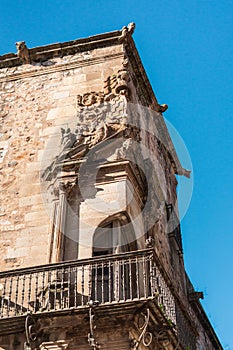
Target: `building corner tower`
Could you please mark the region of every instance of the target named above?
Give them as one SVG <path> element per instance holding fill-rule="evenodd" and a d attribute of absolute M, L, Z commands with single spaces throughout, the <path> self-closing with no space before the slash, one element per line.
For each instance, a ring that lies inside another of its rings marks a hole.
<path fill-rule="evenodd" d="M 17 43 L 17 54 L 8 54 L 0 57 L 1 128 L 0 133 L 0 174 L 1 178 L 0 237 L 1 268 L 0 277 L 0 347 L 6 350 L 34 349 L 47 350 L 127 349 L 150 350 L 201 350 L 223 349 L 199 301 L 203 294 L 194 289 L 185 271 L 176 190 L 178 176 L 189 176 L 189 172 L 182 168 L 163 118 L 167 105 L 159 104 L 153 92 L 133 40 L 134 22 L 121 30 L 67 42 L 28 49 L 25 42 Z"/>

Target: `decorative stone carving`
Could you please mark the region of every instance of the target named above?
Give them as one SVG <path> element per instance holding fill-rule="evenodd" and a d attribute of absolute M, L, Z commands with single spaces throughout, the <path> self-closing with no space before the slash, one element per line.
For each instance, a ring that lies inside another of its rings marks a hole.
<path fill-rule="evenodd" d="M 108 154 L 106 154 L 106 161 L 112 159 L 112 160 L 125 159 L 128 147 L 128 141 L 132 139 L 136 141 L 140 141 L 140 130 L 130 125 L 132 117 L 128 110 L 127 100 L 131 97 L 131 92 L 128 86 L 130 79 L 129 74 L 126 68 L 129 61 L 125 58 L 122 63 L 122 68 L 115 74 L 107 78 L 104 84 L 103 91 L 97 92 L 90 92 L 77 96 L 77 126 L 71 128 L 61 129 L 61 138 L 60 153 L 54 156 L 54 160 L 45 170 L 42 177 L 50 180 L 59 172 L 64 170 L 64 164 L 66 171 L 72 168 L 72 162 L 78 161 L 87 157 L 88 152 L 98 145 L 97 151 L 99 151 L 103 141 L 106 142 L 103 146 L 108 145 Z M 111 153 L 108 141 L 112 140 L 117 138 L 123 141 L 115 142 Z M 96 159 L 95 152 L 89 155 Z"/>
<path fill-rule="evenodd" d="M 112 99 L 118 95 L 124 95 L 128 100 L 130 97 L 131 92 L 128 86 L 130 79 L 129 73 L 125 66 L 123 66 L 123 68 L 119 70 L 118 70 L 117 74 L 111 76 L 107 78 L 105 82 L 104 89 L 105 100 L 108 101 Z"/>
<path fill-rule="evenodd" d="M 56 162 L 60 162 L 65 159 L 76 160 L 81 158 L 85 156 L 87 152 L 95 146 L 103 141 L 112 139 L 118 137 L 122 136 L 126 139 L 131 139 L 138 140 L 140 139 L 139 131 L 136 128 L 123 123 L 105 123 L 103 120 L 98 123 L 91 125 L 88 130 L 88 126 L 81 125 L 77 126 L 75 133 L 71 133 L 71 132 L 68 128 L 66 132 L 64 129 L 61 130 L 62 134 L 62 144 L 64 143 L 64 147 L 62 151 L 57 158 Z M 128 142 L 125 141 L 121 148 L 117 149 L 114 154 L 116 159 L 120 159 L 125 158 L 126 153 L 125 153 L 128 148 Z M 64 135 L 66 135 L 66 140 L 64 141 Z"/>
<path fill-rule="evenodd" d="M 114 153 L 114 154 L 107 158 L 108 161 L 114 161 L 118 160 L 125 159 L 127 158 L 128 150 L 131 149 L 131 145 L 132 141 L 131 139 L 126 139 L 122 144 L 122 146 L 116 149 Z"/>
<path fill-rule="evenodd" d="M 25 41 L 19 41 L 21 42 L 16 42 L 17 54 L 17 55 L 23 64 L 29 64 L 30 62 L 30 56 L 29 51 L 26 45 Z"/>
<path fill-rule="evenodd" d="M 127 25 L 129 26 L 124 26 L 121 31 L 121 36 L 119 37 L 119 41 L 123 42 L 127 42 L 127 41 L 130 35 L 131 37 L 134 32 L 135 28 L 135 24 L 136 23 L 132 22 Z"/>
<path fill-rule="evenodd" d="M 63 150 L 69 148 L 71 148 L 75 142 L 76 140 L 76 136 L 71 131 L 69 127 L 67 130 L 66 130 L 62 128 L 61 127 L 62 138 L 62 142 L 61 142 L 63 146 Z"/>
<path fill-rule="evenodd" d="M 152 248 L 154 245 L 155 241 L 153 237 L 151 236 L 149 236 L 146 240 L 146 247 L 148 248 Z"/>
<path fill-rule="evenodd" d="M 168 108 L 168 105 L 167 104 L 163 104 L 159 105 L 158 103 L 157 108 L 157 112 L 161 113 L 165 112 Z"/>
<path fill-rule="evenodd" d="M 69 196 L 75 186 L 76 189 L 76 180 L 78 179 L 73 179 L 73 181 L 69 181 L 69 180 L 65 182 L 66 181 L 60 181 L 57 185 L 53 187 L 53 193 L 57 199 L 58 198 L 60 194 L 64 194 L 67 198 Z"/>
<path fill-rule="evenodd" d="M 82 95 L 78 95 L 77 98 L 77 105 L 82 107 L 89 106 L 90 106 L 97 103 L 103 103 L 104 101 L 104 93 L 102 92 L 90 92 Z"/>
<path fill-rule="evenodd" d="M 122 64 L 122 69 L 118 70 L 117 74 L 113 74 L 106 79 L 104 83 L 104 91 L 94 92 L 89 92 L 82 95 L 77 95 L 77 105 L 80 109 L 80 107 L 89 107 L 93 105 L 99 105 L 105 102 L 108 102 L 116 98 L 120 95 L 124 95 L 128 101 L 130 99 L 131 93 L 128 83 L 130 82 L 130 78 L 128 70 L 126 68 L 128 61 L 125 59 Z"/>

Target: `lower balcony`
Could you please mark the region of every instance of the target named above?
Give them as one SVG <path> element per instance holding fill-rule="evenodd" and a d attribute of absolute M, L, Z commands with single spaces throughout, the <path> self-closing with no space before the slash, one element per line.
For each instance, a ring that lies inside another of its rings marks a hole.
<path fill-rule="evenodd" d="M 149 250 L 145 250 L 103 257 L 93 258 L 85 260 L 66 262 L 16 270 L 0 273 L 0 317 L 5 318 L 24 315 L 28 313 L 41 313 L 53 311 L 59 311 L 85 307 L 90 300 L 103 304 L 111 304 L 142 299 L 152 298 L 156 295 L 159 304 L 170 319 L 175 323 L 175 301 L 160 272 L 154 263 L 153 252 Z"/>
<path fill-rule="evenodd" d="M 0 273 L 0 326 L 0 336 L 4 329 L 4 335 L 9 328 L 13 333 L 17 325 L 30 314 L 40 317 L 48 315 L 56 315 L 82 311 L 90 307 L 91 303 L 99 305 L 104 310 L 116 310 L 121 304 L 125 308 L 150 300 L 176 335 L 181 338 L 184 346 L 188 345 L 191 350 L 195 348 L 189 344 L 195 343 L 195 336 L 190 326 L 190 320 L 184 309 L 180 305 L 170 288 L 170 283 L 161 269 L 152 248 L 144 250 L 105 256 L 82 260 L 65 262 L 34 267 L 21 269 Z M 185 330 L 185 334 L 179 326 L 179 322 Z"/>

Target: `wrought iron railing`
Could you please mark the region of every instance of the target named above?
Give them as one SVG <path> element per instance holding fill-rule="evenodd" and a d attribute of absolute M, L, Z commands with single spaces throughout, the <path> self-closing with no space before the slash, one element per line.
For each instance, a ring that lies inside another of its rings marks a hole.
<path fill-rule="evenodd" d="M 175 305 L 175 300 L 163 276 L 154 259 L 154 255 L 151 249 L 138 251 L 74 261 L 65 262 L 15 270 L 0 273 L 0 318 L 4 318 L 23 315 L 27 314 L 28 312 L 39 313 L 65 310 L 75 308 L 85 307 L 90 300 L 98 301 L 101 304 L 107 304 L 144 299 L 155 297 L 159 306 L 169 320 L 176 324 Z"/>

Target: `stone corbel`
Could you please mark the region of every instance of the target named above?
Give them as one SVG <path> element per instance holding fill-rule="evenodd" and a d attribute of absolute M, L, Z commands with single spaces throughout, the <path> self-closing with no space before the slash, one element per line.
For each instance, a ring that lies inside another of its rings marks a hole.
<path fill-rule="evenodd" d="M 192 291 L 194 292 L 190 292 L 188 295 L 188 298 L 189 302 L 196 302 L 200 300 L 198 299 L 204 299 L 204 293 L 202 292 L 196 291 Z"/>
<path fill-rule="evenodd" d="M 192 171 L 183 168 L 179 170 L 181 171 L 178 172 L 178 174 L 184 176 L 188 178 L 190 178 L 191 172 Z"/>

